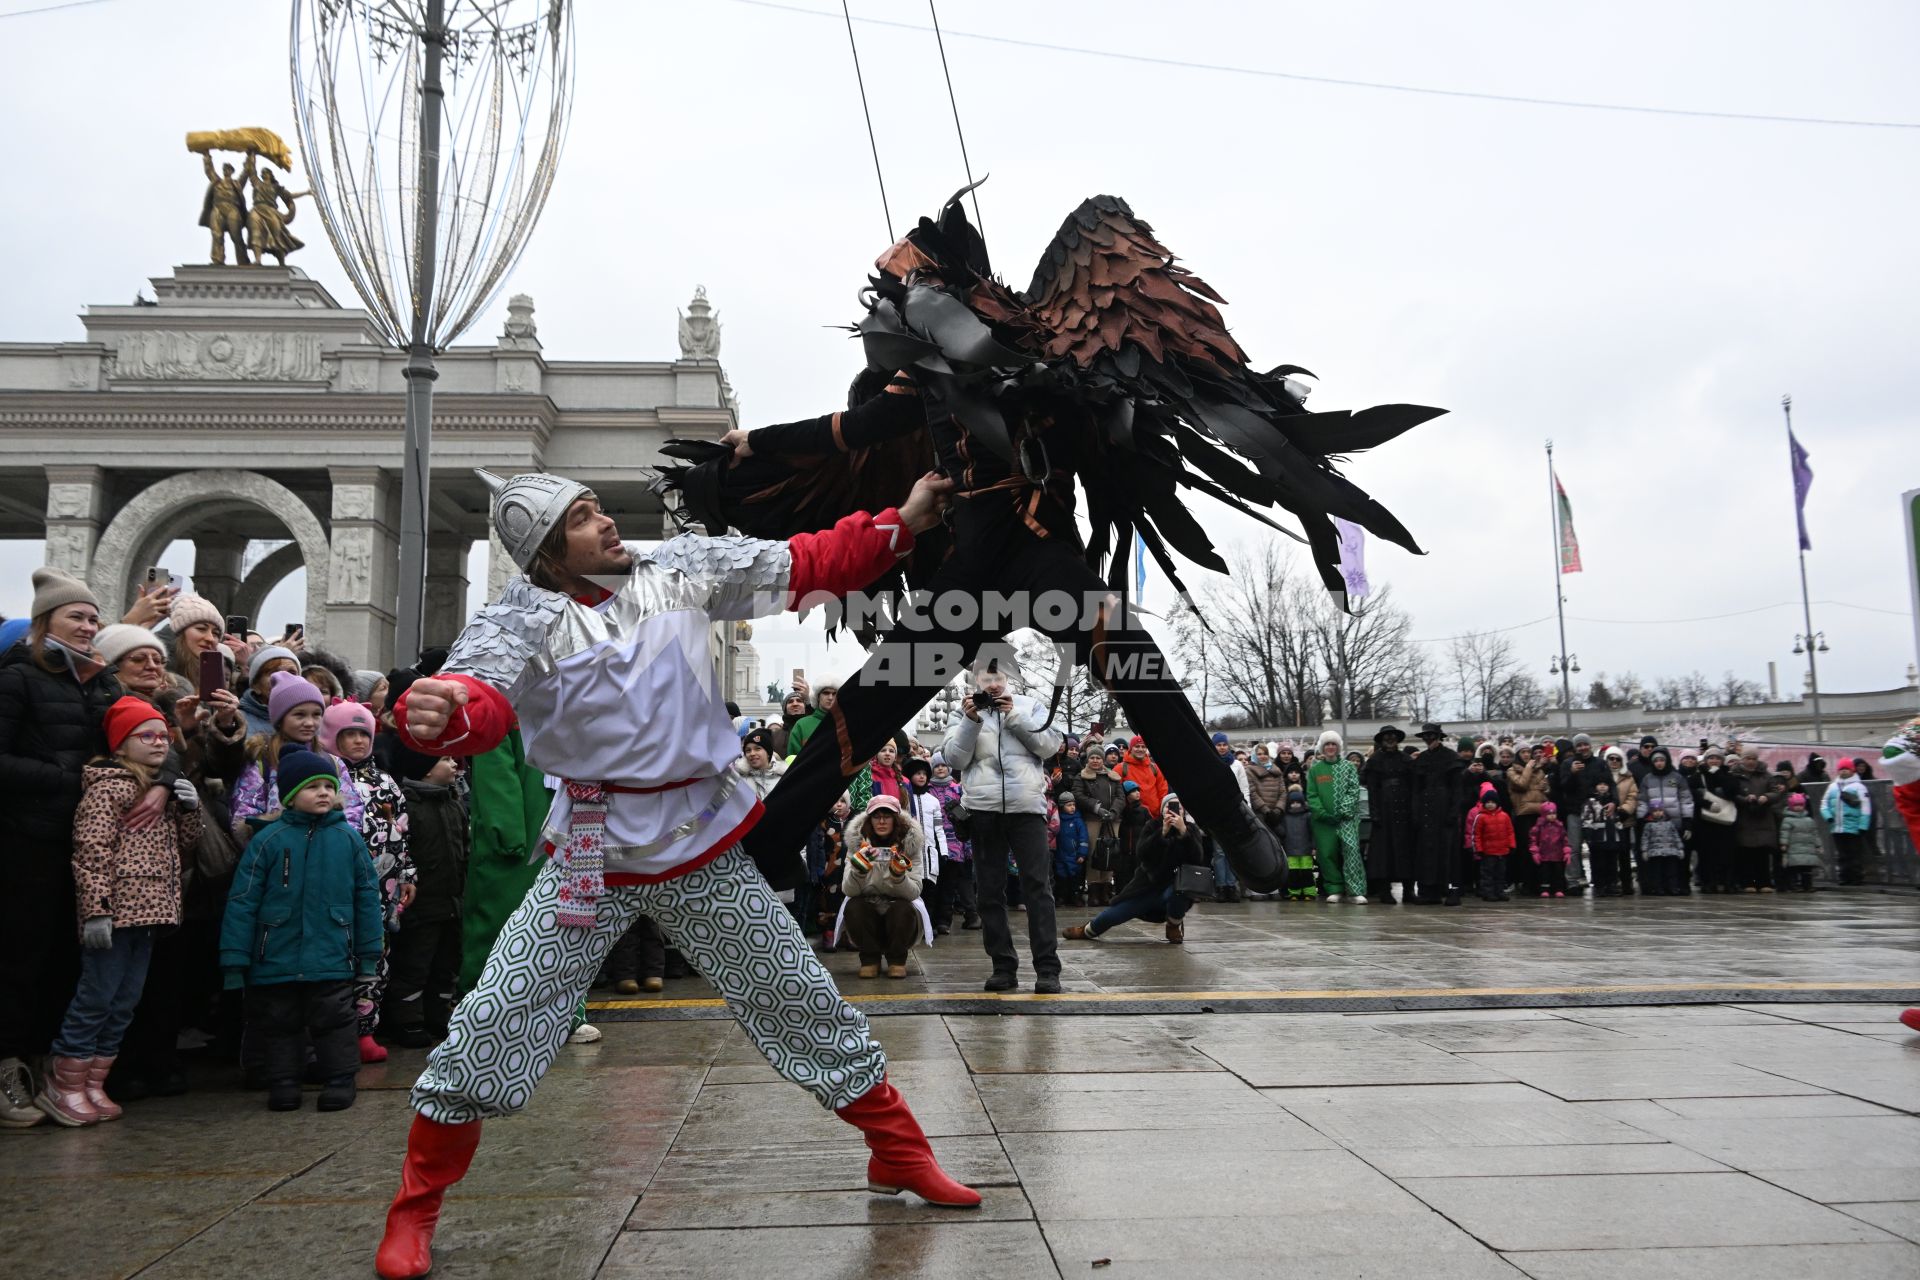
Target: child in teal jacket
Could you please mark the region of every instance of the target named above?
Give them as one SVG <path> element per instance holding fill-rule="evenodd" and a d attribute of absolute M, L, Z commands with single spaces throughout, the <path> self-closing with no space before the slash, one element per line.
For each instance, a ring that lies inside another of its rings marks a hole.
<path fill-rule="evenodd" d="M 354 979 L 374 973 L 382 951 L 384 933 L 376 873 L 364 841 L 335 804 L 339 779 L 331 759 L 289 744 L 279 759 L 276 780 L 282 803 L 282 817 L 264 827 L 247 846 L 235 873 L 221 931 L 221 964 L 230 987 L 245 985 L 247 1033 L 258 1039 L 266 1065 L 270 1110 L 295 1110 L 300 1104 L 304 1029 L 325 1081 L 318 1105 L 321 1111 L 341 1110 L 353 1104 L 359 1056 Z"/>

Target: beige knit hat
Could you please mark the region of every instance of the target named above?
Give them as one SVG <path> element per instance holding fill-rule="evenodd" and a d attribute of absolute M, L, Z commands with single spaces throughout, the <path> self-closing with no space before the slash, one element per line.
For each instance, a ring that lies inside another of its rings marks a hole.
<path fill-rule="evenodd" d="M 62 606 L 75 603 L 86 603 L 98 609 L 98 601 L 84 582 L 60 569 L 46 566 L 34 570 L 31 579 L 34 593 L 29 616 L 37 618 Z"/>
<path fill-rule="evenodd" d="M 211 602 L 198 594 L 188 593 L 178 596 L 173 602 L 169 614 L 172 631 L 176 636 L 184 633 L 187 628 L 201 622 L 212 623 L 217 630 L 224 630 L 224 618 Z"/>
<path fill-rule="evenodd" d="M 139 648 L 152 648 L 165 658 L 166 649 L 159 637 L 149 629 L 135 625 L 117 623 L 102 628 L 95 639 L 95 650 L 103 662 L 110 666 L 115 665 L 128 654 Z"/>

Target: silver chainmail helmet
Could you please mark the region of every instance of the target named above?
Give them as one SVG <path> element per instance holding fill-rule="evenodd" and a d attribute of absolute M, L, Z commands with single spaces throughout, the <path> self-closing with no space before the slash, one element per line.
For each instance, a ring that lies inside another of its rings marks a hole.
<path fill-rule="evenodd" d="M 495 531 L 510 556 L 523 572 L 528 570 L 541 543 L 562 520 L 572 503 L 591 492 L 587 485 L 547 473 L 523 473 L 504 481 L 486 471 L 476 468 L 475 472 L 486 484 L 492 495 L 492 514 Z"/>

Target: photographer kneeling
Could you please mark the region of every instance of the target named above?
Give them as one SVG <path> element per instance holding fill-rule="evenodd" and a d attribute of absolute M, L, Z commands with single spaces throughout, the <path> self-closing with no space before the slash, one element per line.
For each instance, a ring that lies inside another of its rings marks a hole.
<path fill-rule="evenodd" d="M 1095 940 L 1119 924 L 1134 919 L 1165 924 L 1167 942 L 1175 944 L 1184 943 L 1184 919 L 1192 900 L 1175 889 L 1177 869 L 1184 864 L 1206 865 L 1209 860 L 1176 795 L 1169 794 L 1162 803 L 1160 821 L 1143 832 L 1137 845 L 1138 867 L 1117 899 L 1086 925 L 1068 927 L 1063 936 L 1071 940 Z"/>
<path fill-rule="evenodd" d="M 907 957 L 912 946 L 926 936 L 927 920 L 919 900 L 922 878 L 921 864 L 924 836 L 918 824 L 903 815 L 898 799 L 886 794 L 873 795 L 864 813 L 848 820 L 845 827 L 846 865 L 842 876 L 844 929 L 860 955 L 859 978 L 875 978 L 883 956 L 891 979 L 907 978 Z"/>

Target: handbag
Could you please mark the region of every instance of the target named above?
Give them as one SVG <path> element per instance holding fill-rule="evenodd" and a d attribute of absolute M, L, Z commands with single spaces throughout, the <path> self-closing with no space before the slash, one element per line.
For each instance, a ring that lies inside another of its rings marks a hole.
<path fill-rule="evenodd" d="M 956 839 L 969 840 L 970 836 L 972 814 L 960 800 L 954 800 L 946 806 L 947 817 L 952 826 Z"/>
<path fill-rule="evenodd" d="M 1211 866 L 1183 863 L 1177 867 L 1174 882 L 1175 892 L 1190 898 L 1212 900 L 1216 897 L 1217 889 L 1215 874 Z"/>
<path fill-rule="evenodd" d="M 1702 820 L 1719 825 L 1733 825 L 1737 820 L 1737 812 L 1732 802 L 1711 792 L 1702 791 L 1700 798 L 1699 816 Z"/>

